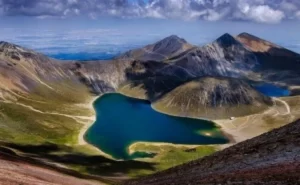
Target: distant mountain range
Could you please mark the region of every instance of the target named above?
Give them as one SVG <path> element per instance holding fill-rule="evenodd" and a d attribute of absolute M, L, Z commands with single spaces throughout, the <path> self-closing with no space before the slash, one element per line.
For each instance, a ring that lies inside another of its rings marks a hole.
<path fill-rule="evenodd" d="M 300 95 L 300 55 L 274 44 L 247 33 L 243 33 L 236 36 L 225 34 L 205 46 L 194 46 L 188 43 L 183 39 L 173 35 L 153 44 L 137 49 L 129 51 L 112 60 L 100 61 L 78 61 L 74 60 L 62 61 L 48 57 L 42 54 L 11 43 L 0 42 L 0 140 L 6 143 L 3 148 L 9 148 L 7 143 L 22 145 L 29 145 L 29 149 L 22 151 L 20 155 L 30 158 L 42 158 L 43 165 L 49 165 L 62 164 L 76 171 L 83 171 L 88 174 L 93 174 L 96 170 L 109 169 L 112 174 L 118 174 L 130 171 L 132 166 L 136 169 L 144 167 L 150 170 L 154 170 L 150 164 L 138 161 L 120 162 L 113 162 L 103 157 L 99 166 L 95 166 L 95 158 L 90 157 L 92 149 L 84 144 L 84 148 L 78 144 L 82 138 L 81 130 L 93 121 L 95 113 L 89 104 L 95 97 L 106 93 L 117 92 L 131 97 L 148 100 L 154 109 L 160 112 L 176 116 L 216 120 L 233 120 L 240 117 L 245 118 L 244 124 L 249 124 L 251 115 L 262 115 L 275 109 L 274 115 L 263 117 L 259 119 L 268 119 L 269 125 L 258 125 L 264 132 L 276 127 L 272 121 L 275 115 L 283 116 L 280 125 L 292 122 L 285 115 L 292 114 L 291 120 L 300 118 L 297 95 Z M 207 169 L 202 167 L 198 169 L 198 164 L 202 166 L 229 169 L 228 177 L 237 170 L 226 165 L 232 165 L 236 160 L 243 167 L 242 163 L 247 163 L 248 158 L 238 161 L 245 155 L 253 156 L 252 152 L 259 146 L 252 144 L 246 151 L 247 142 L 236 147 L 197 162 L 191 163 L 184 167 L 180 167 L 143 180 L 129 183 L 138 184 L 159 184 L 155 179 L 168 183 L 170 179 L 175 178 L 177 172 L 181 175 L 178 182 L 183 182 L 181 177 L 187 176 L 191 180 L 199 177 L 192 173 L 191 169 L 198 173 Z M 255 85 L 266 83 L 289 90 L 291 100 L 284 101 L 269 97 L 256 90 Z M 271 134 L 260 137 L 250 142 L 258 143 L 267 139 L 269 144 L 273 141 L 278 143 L 278 147 L 285 150 L 289 148 L 282 148 L 286 143 L 276 139 L 276 133 L 282 131 L 276 131 Z M 31 150 L 32 145 L 42 145 L 46 143 L 53 143 L 60 147 L 54 148 L 54 152 Z M 273 145 L 268 148 L 261 147 L 263 151 L 271 149 L 270 157 L 281 159 L 283 156 L 275 154 L 277 145 L 273 151 Z M 116 171 L 114 167 L 122 165 L 124 172 Z M 208 172 L 215 173 L 216 171 L 210 169 L 202 179 L 208 177 Z M 286 140 L 288 136 L 281 135 L 277 137 Z M 231 156 L 235 152 L 241 152 L 240 156 Z M 226 158 L 230 163 L 225 164 L 221 161 Z M 105 180 L 116 180 L 105 176 Z M 297 122 L 289 128 L 296 128 Z M 287 126 L 282 132 L 290 130 Z M 66 160 L 72 158 L 72 163 Z M 276 109 L 279 103 L 282 106 Z M 268 155 L 263 153 L 262 158 Z"/>
<path fill-rule="evenodd" d="M 173 56 L 177 55 L 190 49 L 194 47 L 194 46 L 190 44 L 185 40 L 175 35 L 171 35 L 171 36 L 164 38 L 164 39 L 153 44 L 148 45 L 142 48 L 131 50 L 117 57 L 118 58 L 120 59 L 133 58 L 137 60 L 153 60 L 158 61 L 165 60 Z"/>
<path fill-rule="evenodd" d="M 204 77 L 216 78 L 222 82 L 222 86 L 216 85 L 212 90 L 202 89 L 202 94 L 207 94 L 207 100 L 199 105 L 200 109 L 234 106 L 232 100 L 225 100 L 218 97 L 225 97 L 234 92 L 234 86 L 223 85 L 235 83 L 233 78 L 238 78 L 241 84 L 260 82 L 276 83 L 286 88 L 290 88 L 292 95 L 298 94 L 299 90 L 293 88 L 298 81 L 300 62 L 300 55 L 264 40 L 246 33 L 234 37 L 228 34 L 223 35 L 210 44 L 199 47 L 194 46 L 188 43 L 183 39 L 173 35 L 151 45 L 124 53 L 115 60 L 107 61 L 87 61 L 83 62 L 75 61 L 63 62 L 49 58 L 41 54 L 16 45 L 4 42 L 0 42 L 0 78 L 3 83 L 0 86 L 0 98 L 14 97 L 12 91 L 30 93 L 41 87 L 54 91 L 53 84 L 58 88 L 64 81 L 81 86 L 88 87 L 92 93 L 99 95 L 108 92 L 119 91 L 129 96 L 137 97 L 150 100 L 157 106 L 163 108 L 164 112 L 173 113 L 173 109 L 160 105 L 161 100 L 165 101 L 170 93 L 171 97 L 180 95 L 171 91 L 182 85 L 188 90 L 190 86 L 185 83 Z M 260 98 L 249 98 L 250 94 L 240 92 L 231 95 L 236 97 L 234 104 L 241 104 L 246 106 L 249 111 L 233 115 L 246 115 L 251 113 L 255 110 L 260 111 L 266 97 L 258 93 Z M 189 100 L 174 102 L 177 98 L 172 102 L 180 107 L 187 107 L 184 112 L 190 112 L 188 104 Z M 249 85 L 248 92 L 258 92 Z M 225 118 L 232 113 L 228 113 L 218 118 Z M 209 114 L 207 115 L 199 114 L 204 117 L 212 118 Z M 190 94 L 199 93 L 199 89 Z M 256 101 L 261 103 L 254 103 Z"/>

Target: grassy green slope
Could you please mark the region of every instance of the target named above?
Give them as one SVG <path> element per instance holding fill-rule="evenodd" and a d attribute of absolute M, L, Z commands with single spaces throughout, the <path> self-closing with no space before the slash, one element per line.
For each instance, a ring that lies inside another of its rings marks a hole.
<path fill-rule="evenodd" d="M 59 91 L 46 89 L 43 87 L 37 87 L 33 93 L 29 94 L 24 94 L 18 93 L 18 95 L 15 94 L 15 100 L 0 100 L 0 120 L 3 134 L 0 135 L 0 139 L 5 142 L 24 143 L 39 143 L 47 141 L 61 144 L 65 143 L 74 144 L 78 141 L 78 136 L 80 128 L 82 128 L 86 120 L 76 118 L 75 116 L 93 116 L 94 112 L 89 107 L 83 105 L 88 105 L 92 98 L 87 89 L 82 86 L 77 85 L 77 87 L 76 91 L 71 89 L 76 87 L 73 84 L 72 88 L 67 88 L 68 83 L 64 83 L 65 85 L 56 84 L 56 88 L 52 83 L 51 85 L 55 89 L 59 89 Z"/>

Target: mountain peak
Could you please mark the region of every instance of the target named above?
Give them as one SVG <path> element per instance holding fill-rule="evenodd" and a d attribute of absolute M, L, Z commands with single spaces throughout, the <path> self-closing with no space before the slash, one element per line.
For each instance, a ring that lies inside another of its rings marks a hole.
<path fill-rule="evenodd" d="M 27 48 L 11 43 L 4 41 L 0 41 L 0 54 L 3 53 L 5 53 L 5 57 L 8 57 L 15 60 L 21 60 L 22 58 L 25 59 L 33 59 L 39 61 L 45 61 L 49 58 L 42 54 Z"/>
<path fill-rule="evenodd" d="M 227 33 L 224 34 L 218 38 L 215 42 L 223 46 L 224 47 L 228 47 L 234 45 L 240 45 L 240 42 L 236 40 L 233 36 Z"/>
<path fill-rule="evenodd" d="M 15 52 L 28 52 L 35 53 L 35 52 L 29 49 L 23 47 L 19 45 L 5 41 L 0 41 L 0 48 L 2 52 L 6 50 L 6 51 Z"/>
<path fill-rule="evenodd" d="M 282 49 L 284 49 L 275 44 L 260 38 L 251 34 L 244 32 L 235 37 L 241 42 L 241 43 L 245 45 L 253 51 L 258 52 L 267 52 L 271 49 L 273 48 Z"/>
<path fill-rule="evenodd" d="M 160 54 L 165 55 L 171 55 L 180 51 L 188 44 L 185 40 L 175 35 L 170 35 L 172 36 L 167 37 L 162 40 L 158 42 L 153 45 L 153 51 Z"/>
<path fill-rule="evenodd" d="M 0 48 L 4 48 L 17 49 L 15 48 L 20 47 L 20 46 L 4 41 L 0 41 Z"/>
<path fill-rule="evenodd" d="M 161 42 L 179 42 L 184 44 L 188 42 L 184 39 L 179 37 L 180 36 L 175 35 L 171 35 L 167 37 L 158 42 L 158 43 Z"/>
<path fill-rule="evenodd" d="M 148 60 L 152 60 L 159 61 L 167 59 L 165 58 L 170 58 L 189 49 L 193 47 L 192 45 L 188 43 L 185 39 L 181 38 L 176 35 L 171 35 L 153 44 L 148 45 L 144 47 L 129 51 L 123 54 L 116 58 L 132 58 L 145 61 Z"/>
<path fill-rule="evenodd" d="M 173 34 L 174 35 L 171 35 L 165 38 L 166 39 L 182 39 L 178 36 Z"/>
<path fill-rule="evenodd" d="M 243 36 L 256 37 L 257 39 L 257 37 L 247 32 L 243 32 L 238 35 L 239 36 Z"/>
<path fill-rule="evenodd" d="M 244 33 L 240 33 L 237 37 L 238 38 L 246 39 L 258 42 L 268 42 L 268 43 L 273 45 L 276 46 L 276 45 L 267 41 L 256 36 L 246 32 L 242 32 Z"/>

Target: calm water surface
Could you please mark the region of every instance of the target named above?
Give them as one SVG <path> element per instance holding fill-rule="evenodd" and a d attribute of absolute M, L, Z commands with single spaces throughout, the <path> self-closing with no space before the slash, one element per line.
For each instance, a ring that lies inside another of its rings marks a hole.
<path fill-rule="evenodd" d="M 178 144 L 220 144 L 227 143 L 228 139 L 224 137 L 214 123 L 208 121 L 170 116 L 154 111 L 149 102 L 143 100 L 139 100 L 127 97 L 120 94 L 106 94 L 99 98 L 94 105 L 97 113 L 97 117 L 96 121 L 90 129 L 86 132 L 85 137 L 86 141 L 92 144 L 113 157 L 117 159 L 124 159 L 126 160 L 141 157 L 150 157 L 154 155 L 141 152 L 128 155 L 128 147 L 135 142 L 164 142 Z"/>
<path fill-rule="evenodd" d="M 290 95 L 290 91 L 287 89 L 282 88 L 271 84 L 266 83 L 262 83 L 264 84 L 254 85 L 255 89 L 259 91 L 265 95 L 267 96 L 274 97 L 279 97 L 288 96 Z"/>

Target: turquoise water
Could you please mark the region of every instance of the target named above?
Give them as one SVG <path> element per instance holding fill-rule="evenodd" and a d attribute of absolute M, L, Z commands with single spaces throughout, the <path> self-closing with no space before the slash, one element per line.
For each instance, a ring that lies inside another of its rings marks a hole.
<path fill-rule="evenodd" d="M 266 83 L 262 84 L 256 85 L 254 85 L 255 89 L 267 96 L 274 97 L 279 97 L 288 96 L 290 95 L 290 91 L 286 89 L 270 84 Z"/>
<path fill-rule="evenodd" d="M 149 102 L 143 100 L 139 100 L 127 97 L 120 94 L 106 94 L 101 97 L 95 102 L 94 106 L 97 113 L 97 117 L 96 121 L 85 134 L 86 141 L 92 144 L 116 159 L 124 159 L 126 160 L 141 157 L 151 157 L 154 155 L 140 152 L 129 155 L 127 151 L 130 145 L 136 142 L 162 142 L 178 144 L 221 144 L 229 142 L 222 134 L 219 129 L 213 123 L 208 121 L 170 116 L 154 111 Z"/>

